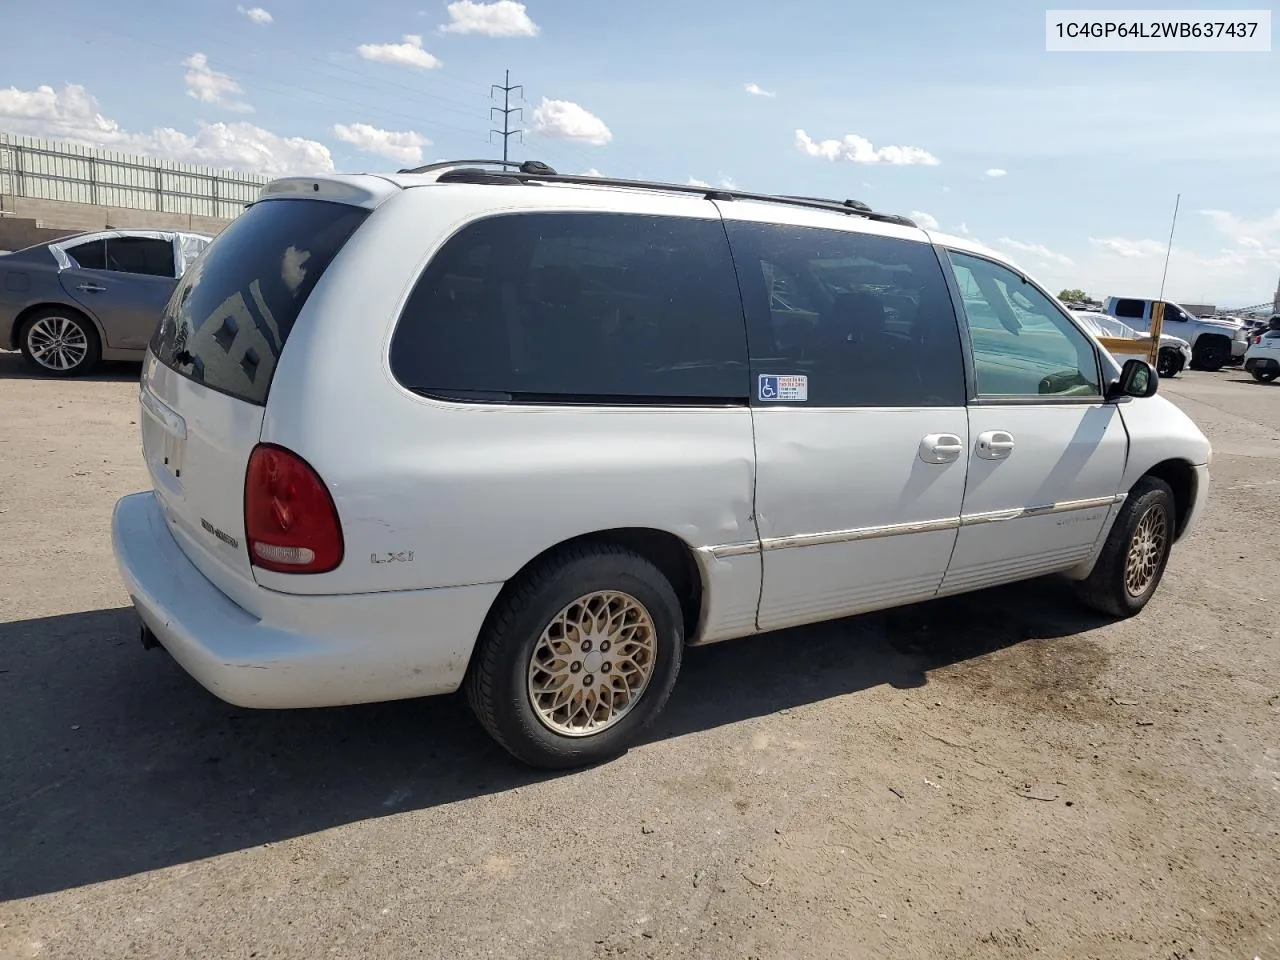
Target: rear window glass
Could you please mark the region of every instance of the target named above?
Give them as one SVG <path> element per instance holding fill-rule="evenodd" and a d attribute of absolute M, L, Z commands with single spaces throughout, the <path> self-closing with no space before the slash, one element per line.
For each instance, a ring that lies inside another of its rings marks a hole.
<path fill-rule="evenodd" d="M 1119 317 L 1134 318 L 1143 318 L 1145 313 L 1145 304 L 1142 300 L 1126 299 L 1121 299 L 1116 302 L 1114 312 L 1115 316 Z"/>
<path fill-rule="evenodd" d="M 484 402 L 745 403 L 749 387 L 745 325 L 727 238 L 719 221 L 622 214 L 532 213 L 495 216 L 466 226 L 441 249 L 415 285 L 392 340 L 390 359 L 393 374 L 404 386 L 428 396 Z"/>
<path fill-rule="evenodd" d="M 167 306 L 151 347 L 159 360 L 184 375 L 211 388 L 255 404 L 264 404 L 280 353 L 305 302 L 328 265 L 369 212 L 361 208 L 324 200 L 266 200 L 253 205 L 226 228 L 183 276 Z"/>

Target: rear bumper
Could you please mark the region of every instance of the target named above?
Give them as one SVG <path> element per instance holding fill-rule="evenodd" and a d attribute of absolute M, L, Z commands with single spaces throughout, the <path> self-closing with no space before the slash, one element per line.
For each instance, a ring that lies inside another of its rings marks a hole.
<path fill-rule="evenodd" d="M 122 498 L 115 507 L 112 522 L 113 547 L 120 573 L 141 619 L 185 670 L 217 697 L 242 707 L 287 708 L 330 706 L 432 695 L 454 691 L 461 683 L 481 625 L 502 584 L 330 596 L 298 596 L 261 589 L 261 616 L 255 616 L 228 598 L 191 563 L 172 536 L 153 493 L 145 492 Z"/>
<path fill-rule="evenodd" d="M 1236 340 L 1232 340 L 1232 345 L 1231 350 L 1233 359 L 1243 358 L 1248 349 L 1249 345 L 1247 341 Z"/>

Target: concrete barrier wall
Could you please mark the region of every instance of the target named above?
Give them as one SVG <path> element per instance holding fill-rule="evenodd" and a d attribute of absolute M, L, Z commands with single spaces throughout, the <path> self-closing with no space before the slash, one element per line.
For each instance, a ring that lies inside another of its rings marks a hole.
<path fill-rule="evenodd" d="M 193 215 L 36 199 L 0 194 L 0 250 L 13 250 L 73 233 L 113 228 L 126 229 L 157 229 L 180 230 L 217 235 L 231 220 Z"/>

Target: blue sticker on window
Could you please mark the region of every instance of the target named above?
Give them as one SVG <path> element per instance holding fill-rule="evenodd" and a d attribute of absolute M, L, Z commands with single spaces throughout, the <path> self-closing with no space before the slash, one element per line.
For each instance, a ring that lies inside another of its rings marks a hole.
<path fill-rule="evenodd" d="M 807 375 L 758 375 L 758 397 L 760 401 L 771 402 L 807 402 Z"/>

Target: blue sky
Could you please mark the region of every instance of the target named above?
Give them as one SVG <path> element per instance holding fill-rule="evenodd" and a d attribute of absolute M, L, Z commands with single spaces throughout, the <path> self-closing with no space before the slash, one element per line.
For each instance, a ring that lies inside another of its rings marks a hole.
<path fill-rule="evenodd" d="M 169 2 L 63 0 L 6 5 L 0 44 L 0 129 L 274 173 L 331 166 L 342 171 L 394 169 L 414 160 L 495 155 L 488 141 L 489 88 L 508 67 L 524 89 L 525 144 L 513 143 L 513 156 L 540 158 L 565 171 L 737 185 L 759 191 L 853 197 L 1001 248 L 1047 284 L 1081 286 L 1095 295 L 1156 292 L 1175 194 L 1183 197 L 1167 292 L 1175 298 L 1234 306 L 1269 300 L 1280 277 L 1280 86 L 1276 53 L 1046 53 L 1043 7 L 1020 2 L 860 4 L 839 0 L 608 3 L 600 0 L 529 0 L 524 3 L 276 0 Z"/>

